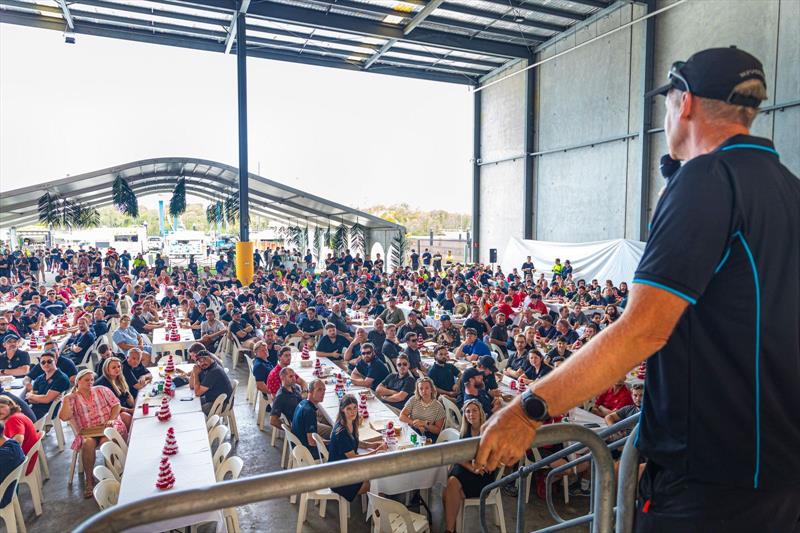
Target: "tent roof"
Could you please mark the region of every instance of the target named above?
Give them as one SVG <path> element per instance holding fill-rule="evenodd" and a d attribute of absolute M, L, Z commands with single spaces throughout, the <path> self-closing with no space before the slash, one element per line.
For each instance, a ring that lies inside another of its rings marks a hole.
<path fill-rule="evenodd" d="M 240 10 L 246 14 L 247 52 L 249 56 L 285 61 L 471 85 L 476 85 L 482 77 L 519 59 L 529 59 L 537 46 L 552 39 L 611 4 L 608 0 L 205 0 L 0 0 L 0 22 L 68 32 L 226 53 L 231 53 L 236 45 L 236 16 Z"/>
<path fill-rule="evenodd" d="M 86 206 L 100 207 L 112 204 L 112 185 L 117 176 L 124 177 L 139 198 L 149 194 L 171 193 L 180 178 L 185 176 L 187 194 L 211 201 L 219 200 L 238 189 L 238 169 L 232 166 L 204 159 L 172 157 L 142 160 L 0 193 L 0 227 L 21 226 L 38 221 L 38 199 L 46 192 L 57 193 L 67 198 L 76 199 Z M 289 224 L 304 226 L 321 226 L 359 223 L 369 229 L 401 230 L 402 226 L 369 214 L 254 174 L 249 173 L 250 211 Z"/>

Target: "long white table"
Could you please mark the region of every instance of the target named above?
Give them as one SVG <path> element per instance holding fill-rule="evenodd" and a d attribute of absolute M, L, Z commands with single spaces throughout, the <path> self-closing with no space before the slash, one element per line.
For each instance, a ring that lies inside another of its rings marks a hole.
<path fill-rule="evenodd" d="M 202 412 L 199 398 L 194 397 L 188 386 L 177 388 L 175 396 L 170 402 L 171 418 L 164 423 L 154 417 L 161 404 L 161 395 L 149 398 L 149 387 L 142 390 L 137 398 L 137 404 L 131 429 L 124 471 L 121 482 L 118 504 L 125 504 L 164 492 L 155 486 L 168 427 L 174 427 L 179 452 L 169 458 L 176 481 L 172 491 L 217 483 L 206 426 L 206 418 Z M 208 522 L 216 523 L 217 532 L 227 532 L 223 512 L 219 510 L 166 520 L 126 530 L 130 532 L 147 533 L 183 528 L 196 524 Z M 146 401 L 151 405 L 148 416 L 143 415 L 141 405 Z M 150 371 L 154 376 L 154 381 L 161 379 L 158 368 L 153 366 Z M 183 371 L 193 365 L 178 365 Z M 193 398 L 182 402 L 181 398 Z"/>
<path fill-rule="evenodd" d="M 177 350 L 187 350 L 196 341 L 191 329 L 185 328 L 178 328 L 180 339 L 177 341 L 166 340 L 166 334 L 167 332 L 165 328 L 158 328 L 153 330 L 152 337 L 152 349 L 153 353 L 175 352 Z"/>

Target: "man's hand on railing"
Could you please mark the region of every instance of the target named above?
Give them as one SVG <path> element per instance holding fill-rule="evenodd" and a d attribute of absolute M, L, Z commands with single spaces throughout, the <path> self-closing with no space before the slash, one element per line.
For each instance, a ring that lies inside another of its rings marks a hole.
<path fill-rule="evenodd" d="M 523 411 L 520 398 L 516 398 L 507 406 L 490 418 L 483 429 L 479 448 L 475 458 L 475 466 L 487 472 L 494 471 L 500 464 L 507 465 L 512 465 L 523 457 L 533 441 L 539 424 L 529 419 Z"/>

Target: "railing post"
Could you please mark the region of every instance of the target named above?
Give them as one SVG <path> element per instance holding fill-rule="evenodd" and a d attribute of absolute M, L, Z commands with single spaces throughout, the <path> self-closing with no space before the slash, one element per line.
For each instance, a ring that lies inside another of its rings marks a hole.
<path fill-rule="evenodd" d="M 632 532 L 635 510 L 635 504 L 638 482 L 639 453 L 635 443 L 639 428 L 638 424 L 632 432 L 624 447 L 619 464 L 618 475 L 616 522 L 616 533 L 628 533 Z"/>

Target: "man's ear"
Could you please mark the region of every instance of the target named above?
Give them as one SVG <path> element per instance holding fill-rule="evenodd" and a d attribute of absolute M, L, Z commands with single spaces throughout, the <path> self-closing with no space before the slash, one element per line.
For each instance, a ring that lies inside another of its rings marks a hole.
<path fill-rule="evenodd" d="M 687 91 L 681 92 L 680 109 L 680 117 L 684 119 L 689 119 L 698 104 L 698 100 L 694 95 Z"/>

